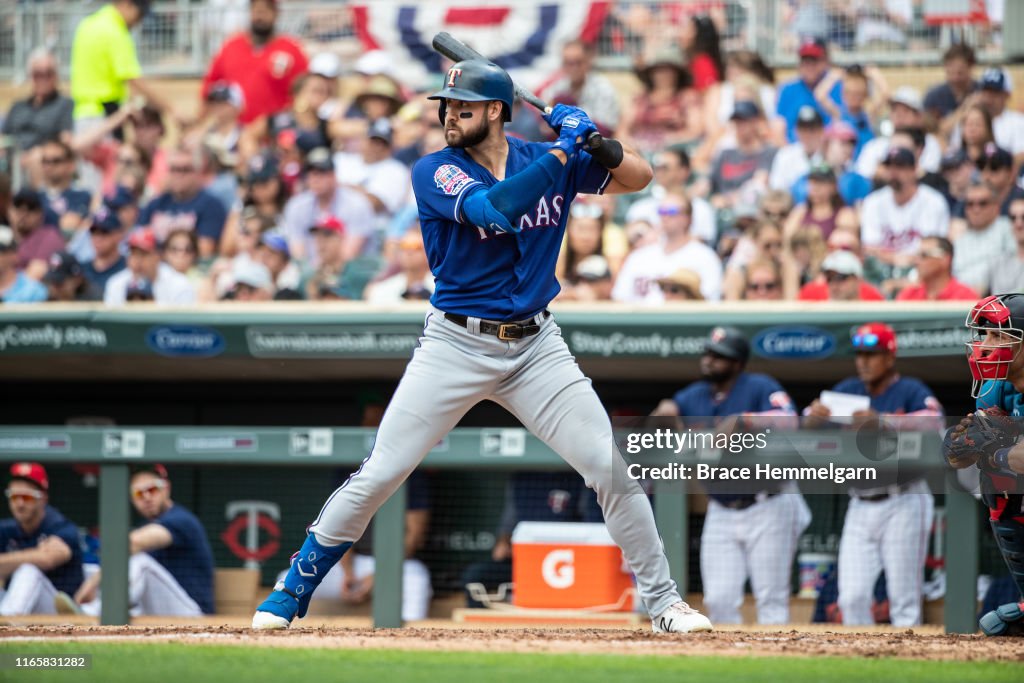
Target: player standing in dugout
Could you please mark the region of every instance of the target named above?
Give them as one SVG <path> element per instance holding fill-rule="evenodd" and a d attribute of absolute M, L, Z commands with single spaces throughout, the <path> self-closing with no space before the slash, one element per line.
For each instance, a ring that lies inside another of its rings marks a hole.
<path fill-rule="evenodd" d="M 499 66 L 482 60 L 464 60 L 448 69 L 444 88 L 429 97 L 440 102 L 439 113 L 448 146 L 418 161 L 411 177 L 427 254 L 437 284 L 420 342 L 383 417 L 372 452 L 359 469 L 327 499 L 285 578 L 257 609 L 252 622 L 255 629 L 282 629 L 306 613 L 312 592 L 335 563 L 364 532 L 372 515 L 412 472 L 430 450 L 474 404 L 489 398 L 508 410 L 574 468 L 595 491 L 611 535 L 626 557 L 655 632 L 711 631 L 710 621 L 683 601 L 673 581 L 650 506 L 638 483 L 630 479 L 614 442 L 610 421 L 588 378 L 583 375 L 546 307 L 560 290 L 554 272 L 572 201 L 577 194 L 627 193 L 642 190 L 654 176 L 651 166 L 634 151 L 609 139 L 599 161 L 582 147 L 596 127 L 582 109 L 559 104 L 543 118 L 560 136 L 554 143 L 527 143 L 503 134 L 513 106 L 514 83 Z"/>

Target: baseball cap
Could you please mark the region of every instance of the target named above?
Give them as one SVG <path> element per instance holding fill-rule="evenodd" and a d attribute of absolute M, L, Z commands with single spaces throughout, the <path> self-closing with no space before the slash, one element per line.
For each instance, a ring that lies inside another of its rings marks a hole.
<path fill-rule="evenodd" d="M 132 476 L 142 473 L 150 473 L 155 475 L 162 479 L 167 480 L 169 477 L 166 467 L 159 463 L 151 463 L 149 464 L 143 464 L 132 467 Z"/>
<path fill-rule="evenodd" d="M 206 100 L 209 102 L 225 102 L 230 104 L 234 107 L 240 109 L 244 107 L 244 95 L 240 87 L 235 83 L 230 83 L 221 81 L 214 84 L 207 93 Z"/>
<path fill-rule="evenodd" d="M 992 67 L 983 72 L 980 83 L 980 89 L 1008 93 L 1012 92 L 1012 83 L 1006 72 L 1002 68 Z"/>
<path fill-rule="evenodd" d="M 827 139 L 832 139 L 841 140 L 849 142 L 856 142 L 858 139 L 858 133 L 851 125 L 844 121 L 836 120 L 827 126 L 825 133 Z"/>
<path fill-rule="evenodd" d="M 61 284 L 69 278 L 74 277 L 82 276 L 84 272 L 80 263 L 74 256 L 67 252 L 61 251 L 51 255 L 48 261 L 49 269 L 44 278 L 44 282 L 52 284 Z"/>
<path fill-rule="evenodd" d="M 385 50 L 372 50 L 365 53 L 358 58 L 354 65 L 354 69 L 357 73 L 368 76 L 374 76 L 380 74 L 388 74 L 392 65 L 392 58 Z"/>
<path fill-rule="evenodd" d="M 854 254 L 845 250 L 837 250 L 828 254 L 822 263 L 821 268 L 821 272 L 834 272 L 843 275 L 853 275 L 860 278 L 863 274 L 863 267 L 859 258 Z"/>
<path fill-rule="evenodd" d="M 276 158 L 268 154 L 257 154 L 250 158 L 248 165 L 246 180 L 248 184 L 264 182 L 277 176 L 278 170 L 278 164 Z"/>
<path fill-rule="evenodd" d="M 390 121 L 386 118 L 378 118 L 371 123 L 368 132 L 368 137 L 372 139 L 374 138 L 382 140 L 390 146 L 392 141 L 392 127 Z"/>
<path fill-rule="evenodd" d="M 890 147 L 881 163 L 888 166 L 907 167 L 916 167 L 916 159 L 913 152 L 907 148 L 899 147 Z"/>
<path fill-rule="evenodd" d="M 107 204 L 102 204 L 93 215 L 90 230 L 92 232 L 101 232 L 108 233 L 117 231 L 122 229 L 121 223 L 115 212 Z"/>
<path fill-rule="evenodd" d="M 133 231 L 129 236 L 127 241 L 129 248 L 134 248 L 149 252 L 153 252 L 157 251 L 157 241 L 154 231 L 150 228 L 140 228 Z"/>
<path fill-rule="evenodd" d="M 285 237 L 279 234 L 268 232 L 262 235 L 260 239 L 260 244 L 272 250 L 283 254 L 288 259 L 290 259 L 290 249 L 287 241 Z"/>
<path fill-rule="evenodd" d="M 732 120 L 749 120 L 756 119 L 761 117 L 761 112 L 760 108 L 754 101 L 748 100 L 742 100 L 735 103 L 733 113 L 730 118 Z"/>
<path fill-rule="evenodd" d="M 41 210 L 43 206 L 41 195 L 36 190 L 26 187 L 22 187 L 12 198 L 11 203 L 13 206 L 30 210 Z"/>
<path fill-rule="evenodd" d="M 797 127 L 821 127 L 825 124 L 821 115 L 816 108 L 810 105 L 804 105 L 799 108 L 797 115 L 796 123 Z"/>
<path fill-rule="evenodd" d="M 834 170 L 828 163 L 817 163 L 812 165 L 807 176 L 811 179 L 820 180 L 836 181 L 836 176 Z"/>
<path fill-rule="evenodd" d="M 111 211 L 117 211 L 128 206 L 132 206 L 137 205 L 138 201 L 132 192 L 126 187 L 118 185 L 113 194 L 104 198 L 103 202 Z"/>
<path fill-rule="evenodd" d="M 996 170 L 1013 167 L 1013 155 L 1008 151 L 999 147 L 993 143 L 988 143 L 977 160 L 977 165 L 979 169 L 987 169 Z"/>
<path fill-rule="evenodd" d="M 680 286 L 686 289 L 690 298 L 696 300 L 704 300 L 704 297 L 700 289 L 701 279 L 699 274 L 690 269 L 684 268 L 680 268 L 671 274 L 657 280 L 658 285 L 668 284 L 672 284 Z"/>
<path fill-rule="evenodd" d="M 272 277 L 269 269 L 265 266 L 249 259 L 237 259 L 232 269 L 232 278 L 235 285 L 247 285 L 256 289 L 270 290 L 273 286 Z"/>
<path fill-rule="evenodd" d="M 128 285 L 126 291 L 126 301 L 153 301 L 155 297 L 151 281 L 146 278 L 133 279 Z"/>
<path fill-rule="evenodd" d="M 805 37 L 801 43 L 798 52 L 800 58 L 827 59 L 827 48 L 825 43 L 821 38 L 813 37 Z"/>
<path fill-rule="evenodd" d="M 338 78 L 341 72 L 341 62 L 336 54 L 329 52 L 323 52 L 314 56 L 309 63 L 309 73 L 323 77 L 332 80 Z"/>
<path fill-rule="evenodd" d="M 969 160 L 965 151 L 961 148 L 955 148 L 947 151 L 942 157 L 940 167 L 942 171 L 946 171 L 958 168 Z"/>
<path fill-rule="evenodd" d="M 309 228 L 309 232 L 321 231 L 338 233 L 339 235 L 344 234 L 345 230 L 344 222 L 332 215 L 323 215 Z"/>
<path fill-rule="evenodd" d="M 9 472 L 10 480 L 23 480 L 31 483 L 44 491 L 48 491 L 49 487 L 49 483 L 47 473 L 44 467 L 40 463 L 34 462 L 16 462 L 11 465 Z"/>
<path fill-rule="evenodd" d="M 897 349 L 896 333 L 889 325 L 879 322 L 873 322 L 856 327 L 851 336 L 853 348 L 858 351 L 865 352 L 883 352 L 896 353 Z"/>
<path fill-rule="evenodd" d="M 704 346 L 704 351 L 735 360 L 746 362 L 750 354 L 749 342 L 737 328 L 726 326 L 719 326 L 712 329 Z"/>
<path fill-rule="evenodd" d="M 901 86 L 890 96 L 889 100 L 890 104 L 900 104 L 909 108 L 917 112 L 923 111 L 923 101 L 920 92 L 915 88 L 911 86 Z"/>
<path fill-rule="evenodd" d="M 16 245 L 14 232 L 8 225 L 0 225 L 0 250 L 6 251 L 16 249 L 17 245 Z"/>
<path fill-rule="evenodd" d="M 305 166 L 306 170 L 333 171 L 334 167 L 333 157 L 329 149 L 325 147 L 317 147 L 309 152 L 306 158 Z"/>
<path fill-rule="evenodd" d="M 579 262 L 575 268 L 575 273 L 577 277 L 586 282 L 593 282 L 610 279 L 611 275 L 610 267 L 605 257 L 599 254 L 595 254 L 586 257 Z"/>

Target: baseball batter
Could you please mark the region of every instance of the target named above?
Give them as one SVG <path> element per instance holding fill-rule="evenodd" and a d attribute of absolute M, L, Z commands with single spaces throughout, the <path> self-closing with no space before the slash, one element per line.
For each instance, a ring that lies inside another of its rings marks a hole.
<path fill-rule="evenodd" d="M 710 631 L 710 621 L 683 602 L 672 579 L 648 501 L 635 481 L 629 494 L 613 491 L 613 480 L 628 481 L 624 463 L 614 445 L 610 421 L 588 379 L 582 374 L 546 307 L 560 289 L 553 273 L 571 204 L 577 193 L 624 193 L 643 189 L 653 176 L 649 165 L 636 153 L 610 140 L 614 153 L 601 165 L 580 147 L 595 127 L 583 110 L 559 104 L 544 120 L 560 135 L 554 143 L 527 143 L 505 136 L 504 123 L 509 121 L 515 89 L 509 75 L 497 66 L 479 59 L 457 62 L 446 74 L 444 88 L 435 94 L 448 147 L 421 159 L 413 169 L 412 180 L 427 253 L 437 283 L 421 340 L 383 418 L 373 450 L 357 471 L 329 497 L 285 578 L 255 611 L 253 629 L 282 629 L 306 613 L 310 596 L 326 573 L 364 531 L 373 513 L 404 481 L 429 451 L 473 405 L 488 398 L 503 406 L 577 470 L 596 494 L 612 538 L 618 543 L 637 578 L 638 589 L 657 632 Z"/>
<path fill-rule="evenodd" d="M 974 380 L 972 394 L 976 401 L 976 411 L 948 431 L 944 443 L 944 454 L 948 462 L 957 469 L 976 465 L 980 469 L 982 498 L 990 510 L 990 523 L 997 543 L 1020 595 L 1024 595 L 1024 454 L 1024 445 L 1018 443 L 1024 414 L 1024 355 L 1021 351 L 1024 338 L 1024 294 L 1015 293 L 989 296 L 979 301 L 968 314 L 966 325 L 973 335 L 967 345 L 969 366 Z M 1019 601 L 1003 605 L 981 617 L 978 625 L 989 636 L 1024 635 L 1024 602 Z M 1011 419 L 999 419 L 1008 414 Z"/>

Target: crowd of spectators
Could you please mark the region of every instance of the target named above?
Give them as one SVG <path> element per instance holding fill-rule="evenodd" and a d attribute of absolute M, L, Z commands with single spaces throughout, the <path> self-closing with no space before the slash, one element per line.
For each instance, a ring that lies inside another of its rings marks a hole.
<path fill-rule="evenodd" d="M 557 269 L 563 299 L 655 305 L 666 300 L 907 300 L 966 299 L 1024 287 L 1024 114 L 1011 107 L 1011 73 L 997 65 L 978 66 L 971 46 L 956 43 L 945 52 L 943 82 L 891 88 L 878 68 L 834 66 L 828 56 L 842 41 L 808 38 L 797 45 L 797 74 L 784 83 L 756 52 L 724 50 L 720 22 L 714 13 L 679 17 L 670 36 L 646 47 L 636 66 L 637 95 L 629 96 L 595 68 L 595 46 L 578 40 L 563 45 L 561 66 L 540 89 L 547 100 L 583 106 L 605 134 L 624 140 L 651 159 L 656 179 L 645 192 L 621 197 L 581 197 L 574 203 Z M 113 0 L 79 23 L 67 68 L 43 48 L 32 53 L 25 64 L 32 91 L 4 114 L 2 130 L 17 151 L 13 179 L 0 176 L 0 299 L 5 303 L 87 301 L 186 304 L 217 301 L 364 300 L 379 304 L 428 298 L 433 288 L 409 181 L 411 164 L 445 144 L 435 110 L 422 93 L 393 77 L 388 55 L 371 52 L 349 65 L 332 53 L 306 54 L 298 38 L 279 33 L 276 0 L 251 0 L 248 27 L 225 42 L 203 78 L 199 105 L 173 101 L 143 77 L 130 31 L 145 15 L 147 0 Z M 548 128 L 531 109 L 517 106 L 509 132 L 531 140 L 547 140 Z"/>

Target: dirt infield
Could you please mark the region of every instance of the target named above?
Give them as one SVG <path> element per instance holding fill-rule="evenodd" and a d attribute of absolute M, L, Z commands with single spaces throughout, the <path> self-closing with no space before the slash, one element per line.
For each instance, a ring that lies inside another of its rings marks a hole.
<path fill-rule="evenodd" d="M 168 641 L 203 644 L 350 649 L 372 648 L 410 650 L 534 653 L 580 653 L 686 655 L 795 656 L 810 657 L 833 656 L 938 660 L 1024 662 L 1024 638 L 987 638 L 976 635 L 942 635 L 893 630 L 878 632 L 842 632 L 834 630 L 790 630 L 768 631 L 726 630 L 694 635 L 656 635 L 646 629 L 579 629 L 414 627 L 390 630 L 355 627 L 294 628 L 285 632 L 257 632 L 237 626 L 147 626 L 113 627 L 66 625 L 0 626 L 0 642 L 48 639 L 75 641 Z"/>

